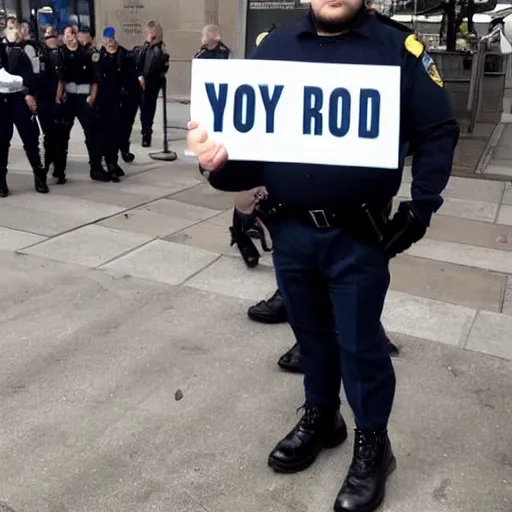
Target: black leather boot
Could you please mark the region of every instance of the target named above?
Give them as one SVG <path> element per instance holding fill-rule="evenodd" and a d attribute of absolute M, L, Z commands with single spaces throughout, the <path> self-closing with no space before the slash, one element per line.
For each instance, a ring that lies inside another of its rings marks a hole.
<path fill-rule="evenodd" d="M 282 369 L 291 373 L 303 373 L 300 364 L 300 349 L 298 343 L 295 343 L 288 351 L 279 358 L 278 362 L 278 366 Z"/>
<path fill-rule="evenodd" d="M 101 164 L 91 164 L 90 173 L 90 177 L 92 180 L 104 182 L 108 182 L 112 181 L 112 173 L 105 170 Z"/>
<path fill-rule="evenodd" d="M 133 162 L 135 158 L 135 155 L 132 153 L 128 151 L 126 152 L 121 152 L 121 156 L 124 162 L 129 163 Z"/>
<path fill-rule="evenodd" d="M 39 193 L 48 193 L 49 189 L 47 185 L 47 172 L 41 165 L 41 167 L 33 169 L 34 179 L 34 184 L 35 190 Z"/>
<path fill-rule="evenodd" d="M 7 169 L 5 168 L 0 168 L 0 197 L 5 197 L 9 196 L 10 192 L 7 185 Z"/>
<path fill-rule="evenodd" d="M 116 171 L 118 166 L 115 165 L 117 164 L 107 162 L 107 167 L 109 175 L 110 174 L 112 182 L 117 183 L 120 181 L 119 176 Z M 121 170 L 122 174 L 124 176 L 124 172 L 119 168 Z"/>
<path fill-rule="evenodd" d="M 114 163 L 112 167 L 112 171 L 113 175 L 118 176 L 116 177 L 121 177 L 125 176 L 125 173 L 123 169 L 119 166 L 117 162 L 115 163 Z"/>
<path fill-rule="evenodd" d="M 306 469 L 313 463 L 318 455 L 323 449 L 336 447 L 345 441 L 347 437 L 347 427 L 338 409 L 321 409 L 307 402 L 303 407 L 304 411 L 302 418 L 290 433 L 282 440 L 276 446 L 269 456 L 268 464 L 274 471 L 282 473 L 295 473 Z"/>
<path fill-rule="evenodd" d="M 272 324 L 282 323 L 287 321 L 287 313 L 285 307 L 283 297 L 278 289 L 270 299 L 261 301 L 249 308 L 247 314 L 250 319 L 261 323 Z"/>
<path fill-rule="evenodd" d="M 148 132 L 143 132 L 142 135 L 142 147 L 147 148 L 151 147 L 152 137 L 152 133 Z"/>
<path fill-rule="evenodd" d="M 396 469 L 396 460 L 393 454 L 387 431 L 364 431 L 356 428 L 355 433 L 354 449 L 352 462 L 347 476 L 337 497 L 334 507 L 334 512 L 374 512 L 384 500 L 387 477 Z"/>

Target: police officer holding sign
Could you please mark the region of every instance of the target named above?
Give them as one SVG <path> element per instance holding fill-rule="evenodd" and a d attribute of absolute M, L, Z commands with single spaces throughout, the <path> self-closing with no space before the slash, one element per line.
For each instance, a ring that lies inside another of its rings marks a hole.
<path fill-rule="evenodd" d="M 279 287 L 283 295 L 292 328 L 299 343 L 302 357 L 306 399 L 301 420 L 271 452 L 267 464 L 277 472 L 291 473 L 303 470 L 312 464 L 321 450 L 341 444 L 347 437 L 347 428 L 339 410 L 339 394 L 342 375 L 346 395 L 355 417 L 356 427 L 352 462 L 334 504 L 336 512 L 373 512 L 384 499 L 386 481 L 396 464 L 387 430 L 395 392 L 395 375 L 379 321 L 389 284 L 389 260 L 423 237 L 433 214 L 442 204 L 441 194 L 448 181 L 459 132 L 441 79 L 423 46 L 407 29 L 402 30 L 387 18 L 367 12 L 361 0 L 311 0 L 311 11 L 298 26 L 276 29 L 255 50 L 254 59 L 374 65 L 379 69 L 391 66 L 401 67 L 399 162 L 397 170 L 365 167 L 235 161 L 230 160 L 226 148 L 210 139 L 205 128 L 192 121 L 189 125 L 188 148 L 197 155 L 201 169 L 214 188 L 230 191 L 248 190 L 260 186 L 266 186 L 268 198 L 260 203 L 260 208 L 268 213 L 274 247 L 273 255 Z M 402 202 L 396 214 L 390 219 L 390 202 L 399 189 L 404 161 L 408 148 L 413 155 L 411 201 Z"/>
<path fill-rule="evenodd" d="M 80 46 L 75 33 L 72 27 L 66 27 L 63 33 L 64 45 L 60 50 L 59 63 L 57 69 L 59 80 L 56 102 L 64 106 L 62 111 L 64 126 L 63 145 L 66 155 L 71 131 L 75 119 L 77 117 L 83 129 L 90 162 L 90 176 L 92 180 L 107 182 L 111 181 L 112 175 L 104 169 L 101 163 L 102 155 L 100 136 L 98 132 L 98 124 L 97 113 L 94 107 L 98 92 L 98 85 L 101 80 L 99 66 L 99 53 L 87 49 Z"/>

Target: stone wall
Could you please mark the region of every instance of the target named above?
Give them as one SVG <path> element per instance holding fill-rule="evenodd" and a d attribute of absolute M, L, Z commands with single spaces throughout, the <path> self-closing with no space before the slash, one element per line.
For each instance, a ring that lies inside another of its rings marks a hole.
<path fill-rule="evenodd" d="M 172 98 L 183 99 L 189 98 L 191 58 L 200 46 L 200 31 L 206 23 L 215 23 L 220 26 L 225 43 L 237 54 L 244 51 L 236 46 L 240 44 L 236 36 L 240 0 L 95 0 L 96 32 L 100 36 L 106 26 L 113 26 L 116 30 L 119 43 L 129 48 L 143 43 L 145 27 L 149 21 L 154 20 L 162 23 L 167 50 L 171 57 L 171 69 L 168 76 L 168 93 Z"/>

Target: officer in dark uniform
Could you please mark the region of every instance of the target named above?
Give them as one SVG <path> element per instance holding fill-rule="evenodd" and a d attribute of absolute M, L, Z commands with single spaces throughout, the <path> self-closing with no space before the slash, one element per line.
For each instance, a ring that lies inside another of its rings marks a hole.
<path fill-rule="evenodd" d="M 142 92 L 141 96 L 140 115 L 142 130 L 142 147 L 151 147 L 153 129 L 152 129 L 157 106 L 157 100 L 160 92 L 165 81 L 165 75 L 169 68 L 169 55 L 166 53 L 161 25 L 156 22 L 152 21 L 148 24 L 146 41 L 138 53 L 137 58 L 137 68 Z"/>
<path fill-rule="evenodd" d="M 38 105 L 38 115 L 44 135 L 44 161 L 46 173 L 53 165 L 53 176 L 58 179 L 58 184 L 65 184 L 66 152 L 63 142 L 65 135 L 63 128 L 62 106 L 56 103 L 58 84 L 57 68 L 59 64 L 59 49 L 58 32 L 50 26 L 45 32 L 44 39 L 46 46 L 40 58 L 40 67 Z"/>
<path fill-rule="evenodd" d="M 141 92 L 136 65 L 138 52 L 141 47 L 134 47 L 133 50 L 127 52 L 123 80 L 123 88 L 121 104 L 119 132 L 119 150 L 124 161 L 128 163 L 132 163 L 135 157 L 130 151 L 130 140 L 137 112 L 139 107 Z"/>
<path fill-rule="evenodd" d="M 194 57 L 194 58 L 209 59 L 228 59 L 230 55 L 231 51 L 222 41 L 219 29 L 216 25 L 207 25 L 202 29 L 201 42 L 201 47 Z"/>
<path fill-rule="evenodd" d="M 15 125 L 22 141 L 23 146 L 34 175 L 34 183 L 36 191 L 40 193 L 49 193 L 46 181 L 46 172 L 42 165 L 39 149 L 39 130 L 35 117 L 37 110 L 36 94 L 38 84 L 31 60 L 22 48 L 22 38 L 18 30 L 14 29 L 6 32 L 7 41 L 4 48 L 6 55 L 6 69 L 10 74 L 22 77 L 25 88 L 23 92 L 9 95 L 5 97 L 5 103 L 0 121 L 2 134 L 0 152 L 0 173 L 7 175 L 8 154 L 14 126 Z"/>
<path fill-rule="evenodd" d="M 75 118 L 79 120 L 85 135 L 85 140 L 89 156 L 90 166 L 90 176 L 92 180 L 107 182 L 111 181 L 113 175 L 102 167 L 102 151 L 98 119 L 95 107 L 98 90 L 98 85 L 101 80 L 99 65 L 99 53 L 88 50 L 79 45 L 76 35 L 71 27 L 65 27 L 63 34 L 64 45 L 60 48 L 57 72 L 59 79 L 57 95 L 57 103 L 62 104 L 62 112 L 64 123 L 63 129 L 64 131 L 63 146 L 67 155 L 70 134 Z"/>
<path fill-rule="evenodd" d="M 322 449 L 339 445 L 347 438 L 347 428 L 339 410 L 341 377 L 356 423 L 353 457 L 348 473 L 335 501 L 334 510 L 338 512 L 373 512 L 384 499 L 386 480 L 396 465 L 387 430 L 395 389 L 395 374 L 383 337 L 380 319 L 389 283 L 389 260 L 423 237 L 433 214 L 442 204 L 441 193 L 448 183 L 459 132 L 440 76 L 423 46 L 407 28 L 401 30 L 388 18 L 367 12 L 361 0 L 348 0 L 336 3 L 329 0 L 311 0 L 311 10 L 301 23 L 293 27 L 279 28 L 267 37 L 254 53 L 255 59 L 400 66 L 402 79 L 398 169 L 394 172 L 387 169 L 285 163 L 229 161 L 226 149 L 209 138 L 204 128 L 193 122 L 189 124 L 188 147 L 198 158 L 202 171 L 215 188 L 230 191 L 248 190 L 260 186 L 266 186 L 268 198 L 260 202 L 260 208 L 268 213 L 273 242 L 273 254 L 279 288 L 283 294 L 290 323 L 301 348 L 306 398 L 303 417 L 289 434 L 272 450 L 268 460 L 270 467 L 279 472 L 297 472 L 311 465 Z M 401 203 L 396 214 L 390 219 L 390 202 L 399 189 L 407 147 L 413 154 L 411 200 Z"/>
<path fill-rule="evenodd" d="M 101 76 L 97 105 L 100 116 L 100 124 L 102 132 L 103 152 L 108 170 L 112 174 L 114 182 L 126 174 L 118 164 L 119 143 L 120 113 L 127 57 L 127 51 L 116 42 L 115 31 L 112 27 L 107 27 L 103 32 L 104 44 L 100 51 L 100 59 L 99 63 Z"/>

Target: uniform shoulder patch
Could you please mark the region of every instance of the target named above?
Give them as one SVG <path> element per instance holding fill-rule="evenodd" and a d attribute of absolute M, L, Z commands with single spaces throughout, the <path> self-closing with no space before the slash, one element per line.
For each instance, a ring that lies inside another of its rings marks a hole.
<path fill-rule="evenodd" d="M 422 63 L 427 73 L 433 82 L 440 87 L 443 87 L 443 81 L 441 76 L 431 56 L 426 53 L 425 52 L 422 58 Z"/>
<path fill-rule="evenodd" d="M 98 63 L 100 59 L 100 55 L 99 52 L 94 52 L 91 57 L 93 63 Z"/>
<path fill-rule="evenodd" d="M 420 58 L 424 51 L 424 46 L 417 38 L 415 34 L 411 34 L 404 40 L 404 45 L 406 50 L 417 58 Z"/>

